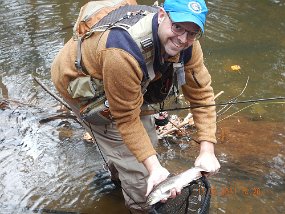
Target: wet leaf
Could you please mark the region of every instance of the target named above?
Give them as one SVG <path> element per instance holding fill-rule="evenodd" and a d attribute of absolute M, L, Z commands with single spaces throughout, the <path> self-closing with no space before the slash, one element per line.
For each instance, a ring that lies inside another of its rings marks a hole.
<path fill-rule="evenodd" d="M 0 94 L 0 110 L 3 110 L 9 108 L 9 104 L 8 104 L 7 100 L 4 99 L 1 95 L 1 93 Z M 1 92 L 1 89 L 0 91 Z"/>
<path fill-rule="evenodd" d="M 231 70 L 235 72 L 239 72 L 241 68 L 239 65 L 232 65 L 231 68 Z"/>
<path fill-rule="evenodd" d="M 259 114 L 257 115 L 261 116 L 267 113 L 266 109 L 261 105 L 255 105 L 252 107 L 252 112 L 255 114 Z"/>
<path fill-rule="evenodd" d="M 87 132 L 85 132 L 83 136 L 83 140 L 84 140 L 91 143 L 92 142 L 92 138 L 90 134 Z"/>

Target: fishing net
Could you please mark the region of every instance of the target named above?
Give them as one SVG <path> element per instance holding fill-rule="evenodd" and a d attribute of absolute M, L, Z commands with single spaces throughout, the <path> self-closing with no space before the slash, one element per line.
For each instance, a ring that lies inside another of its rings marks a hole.
<path fill-rule="evenodd" d="M 205 214 L 209 213 L 210 202 L 211 196 L 210 184 L 204 176 L 198 180 L 192 182 L 186 187 L 182 190 L 180 195 L 173 199 L 168 199 L 166 203 L 159 202 L 154 205 L 153 206 L 150 214 L 190 214 L 192 213 Z"/>

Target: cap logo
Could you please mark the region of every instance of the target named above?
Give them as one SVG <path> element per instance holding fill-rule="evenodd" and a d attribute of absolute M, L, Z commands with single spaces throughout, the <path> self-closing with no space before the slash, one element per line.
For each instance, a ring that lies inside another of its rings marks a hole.
<path fill-rule="evenodd" d="M 188 8 L 195 13 L 201 13 L 202 12 L 202 8 L 200 4 L 197 2 L 192 1 L 188 3 Z"/>

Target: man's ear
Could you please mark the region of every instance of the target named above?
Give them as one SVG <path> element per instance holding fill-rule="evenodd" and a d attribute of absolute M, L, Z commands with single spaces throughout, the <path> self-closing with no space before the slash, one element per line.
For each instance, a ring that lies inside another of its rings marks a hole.
<path fill-rule="evenodd" d="M 166 15 L 167 15 L 165 10 L 161 7 L 160 6 L 158 13 L 158 24 L 159 24 L 165 19 Z"/>

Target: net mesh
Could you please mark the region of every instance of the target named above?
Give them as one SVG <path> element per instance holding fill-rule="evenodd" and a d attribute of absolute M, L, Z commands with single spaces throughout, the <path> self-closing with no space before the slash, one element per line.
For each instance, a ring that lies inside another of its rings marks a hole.
<path fill-rule="evenodd" d="M 196 181 L 191 182 L 189 185 L 182 190 L 180 195 L 173 199 L 168 199 L 166 203 L 159 202 L 152 207 L 150 214 L 189 214 L 194 213 L 205 214 L 209 213 L 211 195 L 210 184 L 204 175 L 203 177 Z"/>

